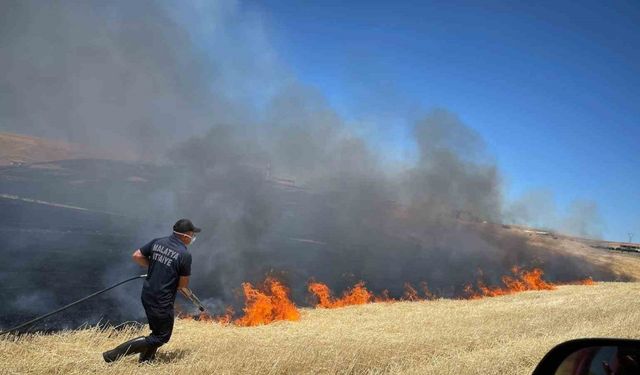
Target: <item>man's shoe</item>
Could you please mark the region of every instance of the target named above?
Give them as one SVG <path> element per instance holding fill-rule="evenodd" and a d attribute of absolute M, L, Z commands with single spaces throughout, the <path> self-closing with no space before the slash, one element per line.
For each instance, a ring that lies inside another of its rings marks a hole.
<path fill-rule="evenodd" d="M 155 357 L 158 347 L 156 346 L 152 347 L 149 347 L 144 351 L 140 353 L 139 362 L 140 363 L 147 363 L 152 362 L 155 358 Z"/>
<path fill-rule="evenodd" d="M 103 355 L 105 362 L 109 363 L 113 362 L 122 357 L 133 354 L 137 353 L 141 353 L 147 350 L 150 346 L 148 345 L 144 336 L 140 336 L 121 344 L 115 348 L 111 350 L 104 352 Z"/>

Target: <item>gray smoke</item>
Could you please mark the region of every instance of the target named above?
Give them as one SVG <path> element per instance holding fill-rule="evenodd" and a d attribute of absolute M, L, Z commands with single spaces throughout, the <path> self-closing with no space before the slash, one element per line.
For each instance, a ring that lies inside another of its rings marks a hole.
<path fill-rule="evenodd" d="M 454 296 L 481 271 L 494 283 L 514 265 L 543 267 L 553 281 L 592 276 L 609 280 L 614 275 L 581 260 L 557 256 L 528 246 L 524 240 L 497 232 L 491 223 L 500 222 L 502 210 L 500 176 L 480 137 L 451 113 L 443 109 L 430 110 L 412 125 L 418 160 L 389 168 L 383 161 L 385 150 L 374 147 L 332 109 L 319 93 L 292 78 L 275 56 L 259 14 L 246 11 L 235 1 L 208 3 L 124 1 L 55 2 L 4 1 L 0 5 L 0 127 L 5 130 L 73 141 L 114 152 L 125 159 L 152 162 L 90 165 L 67 163 L 64 167 L 79 174 L 72 187 L 61 178 L 55 184 L 43 183 L 33 192 L 49 199 L 104 211 L 85 241 L 70 250 L 92 255 L 93 281 L 104 286 L 138 270 L 127 260 L 131 251 L 153 237 L 166 235 L 173 220 L 188 216 L 205 229 L 193 249 L 193 285 L 203 299 L 212 299 L 217 307 L 237 303 L 237 289 L 243 281 L 257 281 L 274 272 L 292 287 L 297 303 L 305 303 L 305 284 L 313 277 L 339 290 L 362 278 L 377 292 L 386 288 L 398 294 L 404 283 L 425 281 L 442 295 Z M 100 301 L 119 305 L 121 319 L 136 315 L 135 293 L 120 291 L 115 298 Z M 2 249 L 34 248 L 33 238 L 17 237 Z M 16 250 L 15 264 L 36 267 L 48 258 L 22 258 Z M 33 226 L 37 216 L 18 211 L 22 223 Z M 26 295 L 13 304 L 23 310 L 33 298 Z M 73 230 L 90 225 L 70 217 Z M 20 282 L 35 282 L 24 275 Z"/>
<path fill-rule="evenodd" d="M 571 202 L 567 209 L 563 210 L 557 207 L 554 194 L 547 190 L 530 190 L 514 201 L 506 205 L 503 217 L 504 221 L 510 223 L 524 225 L 550 230 L 554 230 L 566 234 L 597 239 L 601 237 L 604 224 L 596 203 L 592 201 L 577 199 Z"/>
<path fill-rule="evenodd" d="M 258 26 L 240 18 L 238 4 L 228 1 L 211 4 L 197 2 L 183 7 L 181 2 L 129 1 L 48 2 L 34 1 L 3 1 L 0 5 L 0 72 L 0 126 L 6 130 L 66 140 L 115 151 L 123 156 L 154 160 L 166 153 L 167 144 L 205 130 L 214 121 L 236 121 L 247 117 L 253 104 L 237 102 L 234 97 L 245 99 L 248 82 L 255 84 L 250 89 L 269 87 L 269 77 L 258 65 L 272 65 L 264 54 L 254 36 L 246 31 Z M 198 35 L 207 23 L 213 29 L 206 36 Z M 207 37 L 207 45 L 198 44 L 196 39 Z M 251 51 L 256 52 L 250 56 L 244 55 Z"/>
<path fill-rule="evenodd" d="M 408 186 L 410 199 L 407 205 L 411 207 L 419 207 L 430 214 L 449 215 L 453 212 L 463 212 L 476 218 L 497 222 L 501 214 L 499 178 L 495 165 L 487 161 L 483 144 L 480 137 L 465 125 L 454 115 L 444 110 L 435 110 L 429 114 L 415 126 L 415 136 L 420 152 L 419 163 L 411 170 Z"/>
<path fill-rule="evenodd" d="M 185 171 L 183 190 L 178 203 L 199 222 L 210 225 L 202 236 L 204 244 L 194 249 L 194 256 L 202 260 L 197 267 L 199 290 L 209 289 L 231 301 L 238 285 L 244 281 L 258 281 L 273 270 L 287 280 L 298 300 L 304 299 L 306 282 L 313 277 L 340 291 L 358 280 L 366 280 L 374 290 L 390 289 L 394 293 L 401 293 L 402 283 L 426 281 L 443 296 L 461 295 L 463 284 L 475 280 L 480 271 L 494 284 L 515 265 L 544 268 L 551 279 L 565 281 L 588 276 L 607 279 L 613 276 L 607 271 L 568 256 L 553 255 L 544 250 L 528 246 L 525 240 L 495 229 L 501 213 L 499 175 L 483 148 L 482 140 L 453 114 L 441 109 L 430 111 L 413 126 L 419 154 L 416 164 L 396 169 L 384 168 L 365 140 L 355 137 L 329 108 L 295 91 L 294 99 L 287 91 L 275 99 L 278 110 L 269 123 L 244 126 L 216 125 L 206 135 L 195 137 L 172 151 Z M 295 186 L 283 185 L 278 176 L 295 177 Z"/>
<path fill-rule="evenodd" d="M 561 225 L 561 231 L 578 236 L 596 238 L 601 238 L 603 226 L 603 221 L 601 217 L 596 203 L 592 201 L 577 200 L 572 203 L 568 209 L 568 212 Z"/>

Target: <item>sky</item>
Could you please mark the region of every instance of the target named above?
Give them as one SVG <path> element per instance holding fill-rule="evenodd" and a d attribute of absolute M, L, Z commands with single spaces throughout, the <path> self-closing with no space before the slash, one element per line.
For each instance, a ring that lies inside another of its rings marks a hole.
<path fill-rule="evenodd" d="M 457 114 L 469 126 L 480 134 L 501 170 L 506 201 L 513 201 L 530 192 L 543 191 L 553 199 L 560 216 L 575 200 L 594 201 L 602 218 L 602 237 L 613 240 L 627 240 L 629 231 L 636 234 L 635 240 L 640 240 L 640 154 L 638 150 L 640 133 L 640 2 L 555 2 L 440 2 L 418 1 L 387 2 L 379 1 L 290 1 L 262 0 L 242 2 L 242 7 L 261 14 L 278 55 L 301 81 L 316 88 L 343 117 L 355 124 L 364 125 L 370 141 L 385 146 L 391 159 L 410 157 L 415 146 L 411 142 L 410 125 L 422 112 L 435 107 L 443 107 Z"/>

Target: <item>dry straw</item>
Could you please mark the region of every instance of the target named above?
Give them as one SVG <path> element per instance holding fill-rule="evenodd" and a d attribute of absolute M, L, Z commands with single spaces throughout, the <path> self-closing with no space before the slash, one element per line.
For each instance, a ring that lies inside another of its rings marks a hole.
<path fill-rule="evenodd" d="M 8 374 L 78 374 L 95 373 L 132 374 L 150 373 L 159 374 L 378 374 L 528 374 L 547 350 L 561 341 L 581 337 L 640 337 L 640 303 L 640 283 L 599 283 L 593 286 L 563 286 L 554 291 L 526 292 L 514 295 L 476 300 L 442 300 L 419 302 L 379 303 L 335 309 L 303 310 L 301 319 L 296 322 L 280 322 L 265 326 L 253 327 L 223 326 L 219 324 L 177 320 L 172 342 L 160 349 L 158 361 L 151 365 L 139 365 L 132 356 L 110 366 L 102 361 L 101 352 L 133 336 L 146 333 L 146 328 L 117 331 L 90 329 L 53 334 L 10 337 L 0 340 L 0 372 Z"/>

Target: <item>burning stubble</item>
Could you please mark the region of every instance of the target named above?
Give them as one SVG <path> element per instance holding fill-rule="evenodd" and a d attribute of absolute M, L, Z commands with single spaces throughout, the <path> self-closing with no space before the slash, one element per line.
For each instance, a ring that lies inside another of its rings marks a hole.
<path fill-rule="evenodd" d="M 234 309 L 229 305 L 222 316 L 212 316 L 205 312 L 195 316 L 200 321 L 207 322 L 215 322 L 225 325 L 233 324 L 242 327 L 264 325 L 279 321 L 296 321 L 300 319 L 301 315 L 296 305 L 290 298 L 289 288 L 280 281 L 273 277 L 268 277 L 261 285 L 254 287 L 250 282 L 242 285 L 245 305 L 242 309 L 242 316 L 234 319 Z M 372 303 L 390 303 L 404 301 L 411 302 L 440 299 L 437 295 L 430 291 L 426 283 L 420 283 L 421 293 L 410 283 L 404 283 L 404 294 L 399 298 L 390 297 L 388 290 L 384 290 L 378 295 L 367 289 L 365 281 L 360 281 L 343 292 L 341 296 L 336 297 L 328 286 L 322 282 L 310 281 L 307 287 L 309 293 L 313 298 L 316 308 L 326 308 L 330 309 Z M 513 266 L 511 275 L 506 275 L 501 278 L 502 286 L 488 286 L 480 276 L 475 284 L 470 283 L 464 286 L 464 294 L 458 298 L 474 300 L 489 297 L 504 296 L 527 291 L 551 291 L 557 289 L 557 284 L 543 280 L 544 271 L 537 268 L 529 271 Z M 588 278 L 569 283 L 580 285 L 596 285 L 592 278 Z M 181 312 L 177 315 L 182 319 L 193 320 L 194 316 Z"/>

